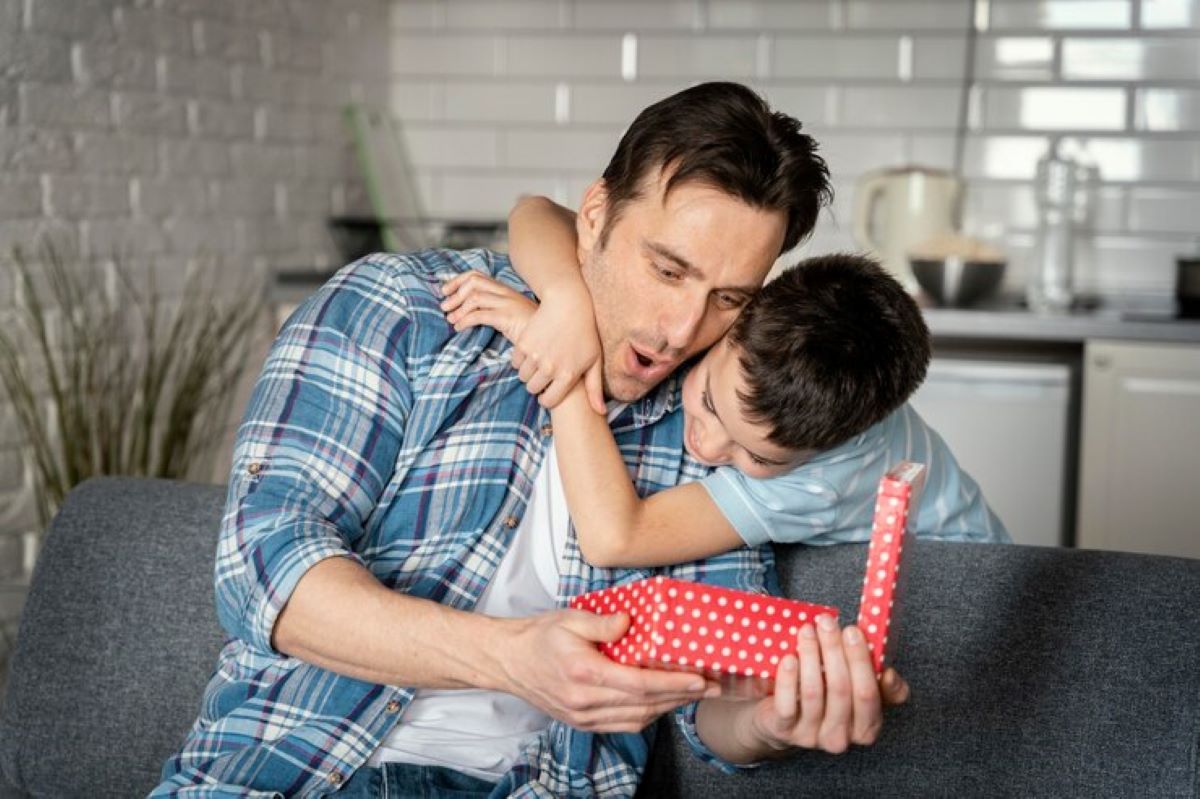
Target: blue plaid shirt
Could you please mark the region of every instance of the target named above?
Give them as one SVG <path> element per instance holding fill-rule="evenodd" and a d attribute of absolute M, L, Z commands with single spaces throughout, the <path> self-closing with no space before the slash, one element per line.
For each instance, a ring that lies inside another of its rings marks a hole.
<path fill-rule="evenodd" d="M 547 414 L 525 390 L 508 362 L 508 343 L 488 327 L 457 334 L 439 309 L 441 281 L 463 270 L 477 269 L 528 292 L 504 256 L 478 250 L 370 256 L 345 268 L 293 313 L 272 346 L 239 429 L 215 566 L 217 613 L 229 635 L 202 701 L 201 712 L 180 752 L 168 760 L 155 796 L 252 797 L 331 794 L 359 768 L 402 716 L 415 688 L 372 684 L 333 673 L 272 649 L 272 627 L 302 574 L 325 557 L 348 557 L 363 563 L 385 586 L 457 608 L 472 609 L 511 542 L 547 446 Z M 634 793 L 652 743 L 653 726 L 640 734 L 591 734 L 553 721 L 497 786 L 493 796 L 628 796 Z M 621 413 L 611 425 L 637 487 L 643 495 L 704 476 L 708 470 L 684 454 L 678 383 L 674 378 Z M 750 590 L 776 588 L 770 548 L 738 550 L 703 562 L 656 571 L 595 569 L 584 561 L 571 531 L 558 595 L 560 607 L 572 596 L 658 573 Z M 695 704 L 677 710 L 675 719 L 700 756 L 728 770 L 695 735 Z"/>

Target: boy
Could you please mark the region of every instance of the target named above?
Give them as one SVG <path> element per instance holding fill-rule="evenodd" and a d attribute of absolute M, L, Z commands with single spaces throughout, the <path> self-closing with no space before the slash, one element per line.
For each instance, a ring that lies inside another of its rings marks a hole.
<path fill-rule="evenodd" d="M 446 283 L 444 309 L 457 329 L 487 323 L 518 345 L 513 357 L 522 380 L 552 408 L 555 445 L 572 519 L 583 555 L 594 565 L 605 567 L 655 566 L 690 561 L 741 546 L 774 542 L 822 544 L 868 540 L 878 479 L 892 464 L 905 459 L 927 464 L 927 483 L 913 527 L 923 537 L 986 541 L 1009 541 L 1007 531 L 987 506 L 976 483 L 960 468 L 942 440 L 905 402 L 924 378 L 930 357 L 929 334 L 914 300 L 876 262 L 862 256 L 836 255 L 810 259 L 785 271 L 750 300 L 729 333 L 706 353 L 685 376 L 681 393 L 687 450 L 695 459 L 718 468 L 707 479 L 638 498 L 604 418 L 594 411 L 596 393 L 579 382 L 560 403 L 550 395 L 554 368 L 532 354 L 556 346 L 586 353 L 598 351 L 588 308 L 557 309 L 559 319 L 575 317 L 574 327 L 531 342 L 525 330 L 541 309 L 526 297 L 481 275 L 466 274 Z M 509 220 L 513 263 L 521 275 L 570 275 L 574 238 L 563 210 L 534 198 L 518 204 Z M 665 281 L 674 279 L 669 258 L 652 265 Z M 736 298 L 715 297 L 714 302 L 736 302 Z"/>

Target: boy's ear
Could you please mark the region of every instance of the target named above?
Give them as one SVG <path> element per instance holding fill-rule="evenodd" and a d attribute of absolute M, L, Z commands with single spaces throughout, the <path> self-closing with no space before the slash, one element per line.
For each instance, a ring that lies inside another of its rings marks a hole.
<path fill-rule="evenodd" d="M 588 186 L 584 194 L 576 219 L 576 230 L 581 262 L 585 259 L 586 255 L 599 246 L 600 239 L 607 218 L 608 200 L 607 188 L 603 178 L 599 178 Z"/>

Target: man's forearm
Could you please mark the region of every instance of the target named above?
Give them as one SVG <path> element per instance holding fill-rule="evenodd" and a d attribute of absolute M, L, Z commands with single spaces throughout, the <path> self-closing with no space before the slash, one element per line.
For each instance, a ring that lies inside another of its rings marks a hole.
<path fill-rule="evenodd" d="M 504 669 L 495 656 L 505 650 L 500 641 L 505 638 L 507 621 L 449 608 L 438 603 L 387 589 L 364 567 L 347 558 L 336 557 L 317 563 L 301 578 L 275 624 L 272 641 L 279 651 L 341 674 L 375 683 L 430 688 L 468 688 L 504 689 Z"/>
<path fill-rule="evenodd" d="M 751 701 L 720 699 L 708 699 L 700 702 L 697 710 L 696 729 L 701 740 L 712 752 L 728 762 L 736 764 L 748 764 L 785 755 L 790 749 L 774 749 L 760 741 L 752 741 L 753 736 L 749 733 L 750 719 L 755 703 Z"/>

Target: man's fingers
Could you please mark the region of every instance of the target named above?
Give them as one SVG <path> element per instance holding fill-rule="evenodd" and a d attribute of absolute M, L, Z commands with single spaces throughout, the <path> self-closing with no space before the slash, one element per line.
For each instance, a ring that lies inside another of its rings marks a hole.
<path fill-rule="evenodd" d="M 775 693 L 773 699 L 775 713 L 781 725 L 788 731 L 795 723 L 798 716 L 798 693 L 799 671 L 797 656 L 787 655 L 780 661 L 775 680 Z"/>
<path fill-rule="evenodd" d="M 851 682 L 852 712 L 849 742 L 862 745 L 874 743 L 882 727 L 882 716 L 880 686 L 876 678 L 865 638 L 855 625 L 843 629 L 843 642 Z"/>
<path fill-rule="evenodd" d="M 806 623 L 801 626 L 798 636 L 797 651 L 799 659 L 800 683 L 800 720 L 798 745 L 812 748 L 816 743 L 816 736 L 824 711 L 825 687 L 822 672 L 821 653 L 813 624 Z"/>
<path fill-rule="evenodd" d="M 664 701 L 650 704 L 639 704 L 624 706 L 600 706 L 594 711 L 578 714 L 576 722 L 572 726 L 594 732 L 639 732 L 659 717 L 692 700 L 685 699 Z"/>
<path fill-rule="evenodd" d="M 843 752 L 849 745 L 852 705 L 850 676 L 842 641 L 842 634 L 837 626 L 836 620 L 829 616 L 818 617 L 818 638 L 820 642 L 825 675 L 826 705 L 821 732 L 821 747 L 826 751 L 837 754 Z"/>
<path fill-rule="evenodd" d="M 894 669 L 889 667 L 884 672 L 880 680 L 880 686 L 882 702 L 886 706 L 896 706 L 906 703 L 910 696 L 910 689 L 908 684 Z"/>

